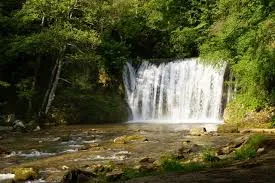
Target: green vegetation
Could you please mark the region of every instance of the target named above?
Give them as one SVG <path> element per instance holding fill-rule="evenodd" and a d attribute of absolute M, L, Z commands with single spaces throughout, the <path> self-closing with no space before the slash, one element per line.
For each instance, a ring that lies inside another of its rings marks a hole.
<path fill-rule="evenodd" d="M 250 137 L 247 143 L 235 152 L 235 159 L 240 160 L 244 160 L 256 157 L 258 148 L 262 146 L 264 141 L 266 140 L 266 137 L 262 135 L 254 135 Z"/>
<path fill-rule="evenodd" d="M 143 0 L 139 1 L 135 0 L 63 0 L 59 1 L 53 0 L 11 0 L 0 3 L 0 110 L 4 113 L 14 113 L 27 121 L 34 119 L 39 122 L 44 121 L 55 113 L 63 113 L 65 119 L 71 119 L 70 113 L 76 113 L 73 122 L 82 122 L 86 120 L 96 121 L 119 121 L 124 118 L 127 110 L 123 100 L 124 95 L 121 78 L 124 64 L 128 60 L 132 60 L 138 63 L 143 59 L 202 57 L 213 63 L 228 62 L 234 77 L 232 82 L 227 85 L 235 86 L 237 91 L 236 96 L 229 106 L 229 115 L 232 121 L 238 121 L 245 116 L 248 111 L 260 110 L 268 106 L 274 106 L 275 102 L 275 0 Z M 106 115 L 110 111 L 114 112 L 117 107 L 116 117 Z M 85 116 L 93 116 L 93 118 L 85 119 Z"/>

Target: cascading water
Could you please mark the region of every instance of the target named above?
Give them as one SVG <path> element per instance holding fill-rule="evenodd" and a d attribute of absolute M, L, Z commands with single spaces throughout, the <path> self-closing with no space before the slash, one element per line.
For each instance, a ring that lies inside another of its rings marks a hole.
<path fill-rule="evenodd" d="M 132 113 L 132 121 L 146 122 L 150 121 L 155 122 L 182 123 L 194 123 L 199 122 L 204 123 L 208 122 L 213 123 L 220 122 L 221 118 L 223 86 L 223 79 L 226 67 L 225 64 L 218 68 L 213 66 L 200 64 L 197 59 L 189 59 L 185 60 L 179 60 L 172 62 L 157 65 L 144 61 L 136 71 L 129 62 L 125 67 L 123 78 L 127 96 L 127 101 Z"/>

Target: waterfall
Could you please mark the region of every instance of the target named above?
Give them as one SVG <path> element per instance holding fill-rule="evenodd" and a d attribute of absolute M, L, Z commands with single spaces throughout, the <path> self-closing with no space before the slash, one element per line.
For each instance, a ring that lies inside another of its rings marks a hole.
<path fill-rule="evenodd" d="M 149 121 L 154 122 L 181 123 L 194 123 L 198 122 L 202 123 L 211 122 L 215 123 L 221 121 L 223 86 L 223 78 L 226 66 L 225 64 L 219 67 L 208 65 L 199 64 L 198 59 L 192 58 L 194 59 L 179 60 L 166 63 L 162 63 L 158 65 L 153 64 L 147 61 L 143 61 L 141 65 L 136 69 L 129 63 L 126 64 L 123 77 L 126 93 L 127 101 L 132 113 L 132 121 L 147 122 Z"/>

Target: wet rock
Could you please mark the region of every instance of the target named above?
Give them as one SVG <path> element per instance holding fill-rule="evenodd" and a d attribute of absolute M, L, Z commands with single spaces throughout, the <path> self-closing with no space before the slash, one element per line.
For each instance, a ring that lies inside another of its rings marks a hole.
<path fill-rule="evenodd" d="M 114 143 L 119 144 L 125 144 L 132 141 L 147 141 L 149 140 L 144 137 L 145 136 L 137 135 L 128 135 L 130 136 L 125 135 L 123 136 L 121 136 L 114 139 Z"/>
<path fill-rule="evenodd" d="M 18 181 L 22 181 L 33 180 L 38 178 L 38 172 L 32 168 L 15 168 L 13 171 L 15 175 L 15 180 Z"/>
<path fill-rule="evenodd" d="M 145 157 L 141 159 L 140 158 L 139 163 L 152 163 L 156 161 L 154 158 L 146 157 Z"/>
<path fill-rule="evenodd" d="M 116 138 L 115 137 L 114 142 L 116 144 L 126 144 L 125 137 L 126 136 L 121 136 Z"/>
<path fill-rule="evenodd" d="M 74 169 L 72 170 L 71 170 L 65 174 L 62 181 L 60 182 L 65 183 L 74 183 L 91 182 L 93 178 L 97 177 L 96 176 L 95 174 L 91 172 L 85 171 L 78 169 Z"/>
<path fill-rule="evenodd" d="M 107 181 L 118 181 L 122 176 L 124 172 L 122 170 L 116 169 L 114 170 L 113 171 L 106 174 L 106 177 Z"/>
<path fill-rule="evenodd" d="M 206 133 L 206 128 L 202 127 L 197 127 L 195 128 L 191 128 L 190 131 L 190 135 L 193 136 L 200 136 Z"/>

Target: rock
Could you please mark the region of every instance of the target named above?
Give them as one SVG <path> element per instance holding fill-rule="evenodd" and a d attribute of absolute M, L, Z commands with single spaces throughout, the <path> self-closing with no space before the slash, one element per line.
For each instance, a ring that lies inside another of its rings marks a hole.
<path fill-rule="evenodd" d="M 0 136 L 0 140 L 4 139 L 2 138 L 4 137 Z"/>
<path fill-rule="evenodd" d="M 202 127 L 197 127 L 195 128 L 191 128 L 190 131 L 190 135 L 193 136 L 200 136 L 204 134 L 205 132 L 206 134 L 206 128 Z"/>
<path fill-rule="evenodd" d="M 234 149 L 232 147 L 228 146 L 221 148 L 217 151 L 217 153 L 215 154 L 220 155 L 226 155 L 231 153 L 231 151 L 232 153 Z"/>
<path fill-rule="evenodd" d="M 96 174 L 104 171 L 104 169 L 105 169 L 103 165 L 99 164 L 96 164 L 91 166 L 92 172 Z"/>
<path fill-rule="evenodd" d="M 235 139 L 223 147 L 222 147 L 218 150 L 216 154 L 219 155 L 225 155 L 229 154 L 235 150 L 235 149 L 240 147 L 244 144 L 246 143 L 249 138 L 249 136 L 241 136 L 243 137 L 239 137 Z"/>
<path fill-rule="evenodd" d="M 40 126 L 38 126 L 32 131 L 37 132 L 35 131 L 40 131 L 41 130 Z"/>
<path fill-rule="evenodd" d="M 151 171 L 155 170 L 155 166 L 152 164 L 140 164 L 142 165 L 138 165 L 134 166 L 134 169 L 140 172 L 153 172 Z"/>
<path fill-rule="evenodd" d="M 70 168 L 68 166 L 64 165 L 62 166 L 62 170 L 68 170 Z"/>
<path fill-rule="evenodd" d="M 154 158 L 145 157 L 141 159 L 140 158 L 139 163 L 152 163 L 156 161 Z"/>
<path fill-rule="evenodd" d="M 106 177 L 107 181 L 118 181 L 122 176 L 124 172 L 122 170 L 116 169 L 114 170 L 113 171 L 106 174 Z"/>
<path fill-rule="evenodd" d="M 17 128 L 22 129 L 24 129 L 25 131 L 26 127 L 23 122 L 24 121 L 19 120 L 15 120 L 13 123 L 13 129 L 19 129 Z"/>
<path fill-rule="evenodd" d="M 126 144 L 125 137 L 126 136 L 121 136 L 116 138 L 115 137 L 114 142 L 116 144 Z"/>
<path fill-rule="evenodd" d="M 13 170 L 15 175 L 15 180 L 18 181 L 22 181 L 33 180 L 38 178 L 38 172 L 32 168 L 16 168 Z"/>
<path fill-rule="evenodd" d="M 156 160 L 152 165 L 152 166 L 154 169 L 158 169 L 161 168 L 161 164 L 160 160 Z"/>
<path fill-rule="evenodd" d="M 144 137 L 145 136 L 135 135 L 128 135 L 130 136 L 125 135 L 123 136 L 121 136 L 114 139 L 114 143 L 119 144 L 125 144 L 132 141 L 147 141 L 149 140 Z"/>
<path fill-rule="evenodd" d="M 74 183 L 91 182 L 92 179 L 96 177 L 96 175 L 91 172 L 85 171 L 83 171 L 79 169 L 75 169 L 71 170 L 65 174 L 63 178 L 62 183 Z"/>
<path fill-rule="evenodd" d="M 14 179 L 15 175 L 13 174 L 8 173 L 6 174 L 1 174 L 0 172 L 0 182 L 3 183 L 13 183 L 14 181 Z"/>
<path fill-rule="evenodd" d="M 264 148 L 258 148 L 257 153 L 258 155 L 262 154 L 265 150 Z"/>
<path fill-rule="evenodd" d="M 9 151 L 5 148 L 0 146 L 0 155 L 5 155 L 9 154 Z"/>
<path fill-rule="evenodd" d="M 219 125 L 217 129 L 217 132 L 220 133 L 239 133 L 239 130 L 237 125 L 233 124 L 221 124 L 223 125 Z"/>

